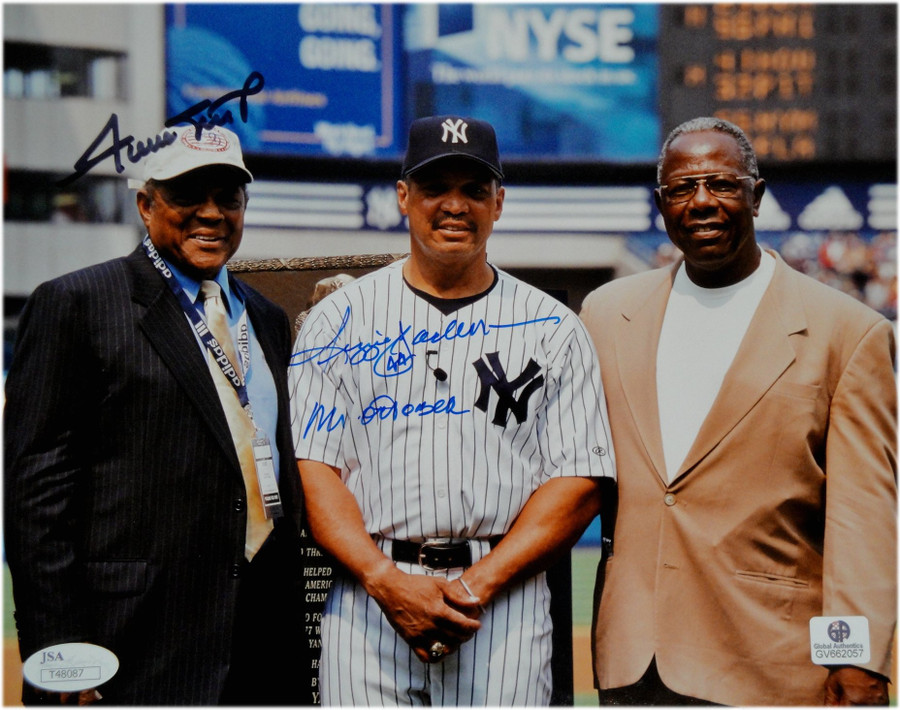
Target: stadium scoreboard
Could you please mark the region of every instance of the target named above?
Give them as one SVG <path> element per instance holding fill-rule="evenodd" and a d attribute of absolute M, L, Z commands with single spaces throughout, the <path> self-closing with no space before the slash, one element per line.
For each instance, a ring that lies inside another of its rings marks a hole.
<path fill-rule="evenodd" d="M 660 5 L 659 60 L 659 102 L 662 136 L 683 121 L 699 115 L 714 115 L 734 122 L 747 132 L 762 162 L 892 161 L 896 154 L 896 4 L 752 4 Z"/>

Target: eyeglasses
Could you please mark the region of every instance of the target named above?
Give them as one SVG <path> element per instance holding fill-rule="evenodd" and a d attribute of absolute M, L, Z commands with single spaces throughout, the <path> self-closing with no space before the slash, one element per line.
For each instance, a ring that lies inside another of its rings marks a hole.
<path fill-rule="evenodd" d="M 686 202 L 693 198 L 702 182 L 705 186 L 707 191 L 715 197 L 727 199 L 736 197 L 740 193 L 741 180 L 755 180 L 754 176 L 738 176 L 728 173 L 716 173 L 703 175 L 687 176 L 676 179 L 667 184 L 659 186 L 660 192 L 664 200 L 669 204 L 678 204 Z"/>

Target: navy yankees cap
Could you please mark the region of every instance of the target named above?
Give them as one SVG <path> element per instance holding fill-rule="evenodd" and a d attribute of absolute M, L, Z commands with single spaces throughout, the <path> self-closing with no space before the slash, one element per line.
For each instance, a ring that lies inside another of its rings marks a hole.
<path fill-rule="evenodd" d="M 432 162 L 445 157 L 465 157 L 479 162 L 488 167 L 499 180 L 503 178 L 495 132 L 490 124 L 482 120 L 452 116 L 432 116 L 415 120 L 410 126 L 408 146 L 401 173 L 404 177 Z"/>

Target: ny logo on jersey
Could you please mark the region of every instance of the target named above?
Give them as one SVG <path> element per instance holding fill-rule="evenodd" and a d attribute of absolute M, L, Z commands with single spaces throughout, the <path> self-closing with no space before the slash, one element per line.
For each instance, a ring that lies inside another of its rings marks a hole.
<path fill-rule="evenodd" d="M 468 143 L 466 132 L 468 126 L 461 117 L 454 123 L 449 117 L 441 125 L 443 129 L 442 142 L 446 143 L 452 134 L 452 143 L 456 144 L 460 142 Z"/>
<path fill-rule="evenodd" d="M 528 418 L 528 399 L 543 385 L 544 379 L 543 375 L 539 375 L 541 368 L 532 358 L 521 374 L 509 382 L 496 352 L 485 354 L 488 364 L 481 359 L 472 362 L 480 379 L 481 386 L 475 406 L 487 413 L 491 389 L 497 392 L 499 400 L 496 407 L 492 423 L 506 428 L 509 411 L 511 411 L 520 425 Z M 514 395 L 514 391 L 525 385 L 517 400 Z"/>

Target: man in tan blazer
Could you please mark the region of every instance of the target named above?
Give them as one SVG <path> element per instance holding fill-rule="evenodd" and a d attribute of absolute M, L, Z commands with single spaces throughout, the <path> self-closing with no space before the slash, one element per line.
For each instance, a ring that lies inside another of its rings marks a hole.
<path fill-rule="evenodd" d="M 685 255 L 679 264 L 610 282 L 587 297 L 581 314 L 595 342 L 601 365 L 619 471 L 619 498 L 613 553 L 599 571 L 593 645 L 596 680 L 602 704 L 698 704 L 756 705 L 886 703 L 896 612 L 896 431 L 893 328 L 888 321 L 855 300 L 794 271 L 777 256 L 757 247 L 753 223 L 765 190 L 751 145 L 738 127 L 717 119 L 696 119 L 674 129 L 662 149 L 655 198 L 671 240 Z M 871 661 L 831 660 L 832 667 L 812 662 L 811 617 L 866 617 Z"/>

